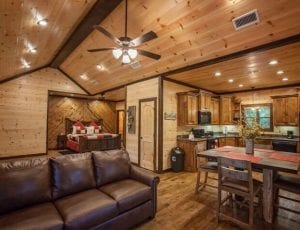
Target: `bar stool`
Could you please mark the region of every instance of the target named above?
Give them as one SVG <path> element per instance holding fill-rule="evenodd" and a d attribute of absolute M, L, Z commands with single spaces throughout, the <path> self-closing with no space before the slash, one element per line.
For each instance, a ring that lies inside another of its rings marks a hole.
<path fill-rule="evenodd" d="M 204 162 L 200 162 L 200 160 L 198 156 L 197 158 L 197 172 L 196 185 L 195 192 L 196 194 L 207 186 L 209 187 L 216 188 L 218 187 L 214 185 L 208 183 L 208 179 L 214 180 L 217 181 L 218 179 L 214 177 L 211 177 L 208 175 L 209 173 L 217 175 L 218 171 L 218 164 L 217 160 L 211 159 L 207 160 L 206 158 Z M 196 145 L 195 148 L 195 153 L 196 153 L 201 150 L 198 149 L 198 145 Z M 202 183 L 201 180 L 201 173 L 204 173 L 204 180 Z"/>
<path fill-rule="evenodd" d="M 274 204 L 275 208 L 283 209 L 284 210 L 295 213 L 300 214 L 300 212 L 286 207 L 282 206 L 279 205 L 279 198 L 289 200 L 295 202 L 300 203 L 300 200 L 293 199 L 289 197 L 284 196 L 279 194 L 280 190 L 286 191 L 293 194 L 300 194 L 300 178 L 293 177 L 286 175 L 278 175 L 278 176 L 274 183 L 274 200 L 275 198 Z"/>
<path fill-rule="evenodd" d="M 262 186 L 260 182 L 252 178 L 252 173 L 251 162 L 242 160 L 231 159 L 222 157 L 218 158 L 218 176 L 219 180 L 218 192 L 217 221 L 219 222 L 220 218 L 228 220 L 241 226 L 246 228 L 253 229 L 254 206 L 256 205 L 254 202 L 254 198 L 258 195 L 258 204 L 260 207 L 260 215 L 262 215 Z M 221 211 L 221 206 L 229 199 L 233 202 L 240 204 L 240 206 L 247 206 L 249 209 L 249 214 L 248 223 L 233 217 L 233 215 L 228 215 Z M 243 202 L 233 199 L 233 194 L 240 196 L 245 198 Z M 221 197 L 221 192 L 224 191 L 229 194 L 223 200 Z"/>

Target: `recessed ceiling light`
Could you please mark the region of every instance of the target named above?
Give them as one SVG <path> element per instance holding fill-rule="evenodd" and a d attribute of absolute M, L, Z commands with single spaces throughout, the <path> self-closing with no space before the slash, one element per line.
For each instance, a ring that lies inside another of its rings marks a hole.
<path fill-rule="evenodd" d="M 286 77 L 282 78 L 282 81 L 288 81 L 288 79 L 289 78 Z"/>
<path fill-rule="evenodd" d="M 239 84 L 240 89 L 242 86 L 243 88 L 243 84 Z"/>
<path fill-rule="evenodd" d="M 221 76 L 221 72 L 218 71 L 214 73 L 214 76 L 219 77 L 217 76 Z"/>
<path fill-rule="evenodd" d="M 37 24 L 41 26 L 46 26 L 48 24 L 48 20 L 46 19 L 42 19 L 38 21 Z"/>
<path fill-rule="evenodd" d="M 82 74 L 81 73 L 80 78 L 84 80 L 88 80 L 88 76 L 86 74 Z"/>
<path fill-rule="evenodd" d="M 23 66 L 23 68 L 30 68 L 31 67 L 30 63 L 28 63 L 25 59 L 21 59 L 21 62 Z"/>
<path fill-rule="evenodd" d="M 31 53 L 36 53 L 37 51 L 37 49 L 35 48 L 30 48 L 29 51 Z"/>
<path fill-rule="evenodd" d="M 277 73 L 279 75 L 281 75 L 285 72 L 282 70 L 278 70 Z"/>
<path fill-rule="evenodd" d="M 278 64 L 278 61 L 276 60 L 272 60 L 268 63 L 271 65 L 275 65 Z"/>
<path fill-rule="evenodd" d="M 100 64 L 97 64 L 96 67 L 98 70 L 102 70 L 103 68 L 104 67 Z"/>
<path fill-rule="evenodd" d="M 229 79 L 228 82 L 231 83 L 235 81 L 233 79 Z"/>

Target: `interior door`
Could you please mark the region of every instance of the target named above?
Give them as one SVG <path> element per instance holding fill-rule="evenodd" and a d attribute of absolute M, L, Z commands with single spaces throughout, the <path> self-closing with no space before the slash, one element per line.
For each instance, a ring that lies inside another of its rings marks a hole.
<path fill-rule="evenodd" d="M 124 128 L 125 116 L 124 110 L 118 110 L 117 113 L 117 133 L 121 135 L 121 138 L 123 141 L 124 137 L 124 130 L 125 132 Z"/>
<path fill-rule="evenodd" d="M 146 99 L 140 100 L 139 111 L 139 116 L 140 114 L 139 121 L 139 165 L 144 168 L 155 171 L 155 166 L 156 144 L 156 98 L 154 99 Z"/>

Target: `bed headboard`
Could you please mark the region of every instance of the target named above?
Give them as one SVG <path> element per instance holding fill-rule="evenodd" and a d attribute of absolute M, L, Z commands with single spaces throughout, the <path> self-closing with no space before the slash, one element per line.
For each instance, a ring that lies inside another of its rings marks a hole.
<path fill-rule="evenodd" d="M 65 118 L 65 134 L 69 134 L 72 133 L 73 125 L 77 120 L 72 120 L 68 118 Z M 103 119 L 99 119 L 97 120 L 94 121 L 98 124 L 96 125 L 103 126 Z M 83 125 L 88 126 L 91 122 L 92 121 L 80 121 Z"/>

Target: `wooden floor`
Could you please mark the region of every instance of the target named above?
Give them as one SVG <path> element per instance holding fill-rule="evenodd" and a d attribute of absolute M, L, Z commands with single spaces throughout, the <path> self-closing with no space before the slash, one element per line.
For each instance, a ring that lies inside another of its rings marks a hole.
<path fill-rule="evenodd" d="M 183 172 L 179 173 L 168 172 L 160 175 L 161 180 L 158 189 L 158 210 L 156 218 L 138 227 L 139 230 L 178 230 L 184 229 L 211 230 L 229 230 L 240 229 L 239 227 L 227 222 L 216 223 L 215 213 L 217 202 L 217 190 L 208 187 L 196 195 L 194 193 L 196 174 L 194 173 Z M 300 216 L 295 214 L 280 210 L 275 220 L 274 224 L 270 225 L 261 220 L 257 219 L 255 221 L 255 229 L 283 229 L 285 230 L 300 229 Z M 295 205 L 295 203 L 291 204 L 286 202 L 285 205 Z M 300 209 L 300 205 L 297 204 L 298 211 Z M 260 175 L 256 175 L 256 177 L 260 177 Z"/>

